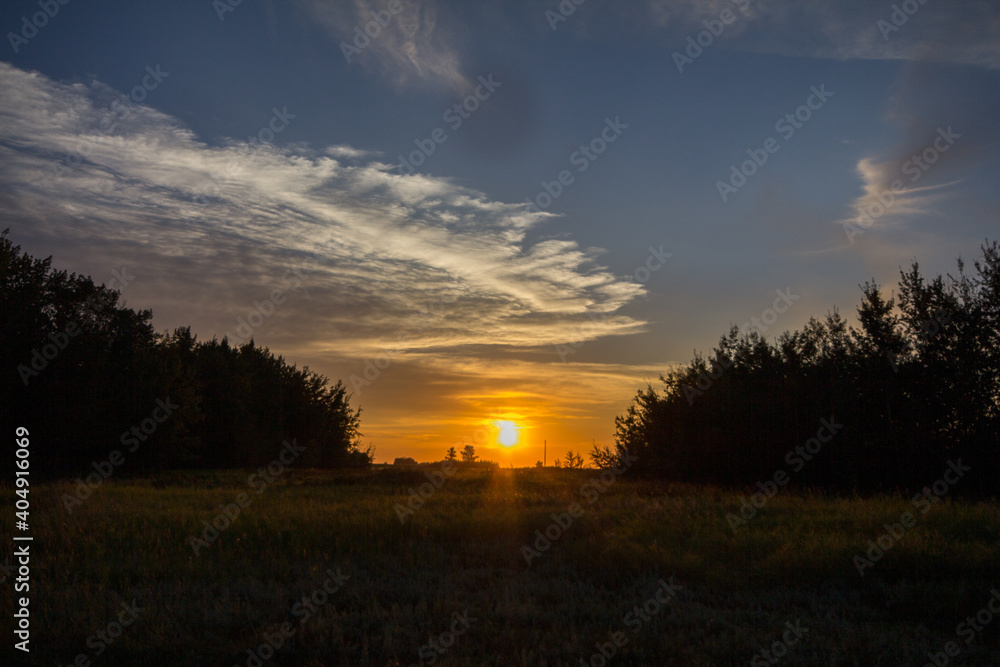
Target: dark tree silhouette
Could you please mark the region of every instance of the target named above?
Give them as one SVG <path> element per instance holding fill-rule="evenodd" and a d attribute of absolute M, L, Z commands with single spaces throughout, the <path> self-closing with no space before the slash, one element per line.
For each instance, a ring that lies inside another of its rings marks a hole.
<path fill-rule="evenodd" d="M 15 418 L 32 432 L 32 473 L 88 475 L 94 462 L 106 461 L 113 450 L 121 451 L 131 474 L 182 466 L 223 467 L 264 465 L 278 456 L 283 441 L 295 439 L 305 449 L 297 465 L 323 467 L 370 463 L 371 453 L 358 448 L 360 410 L 351 410 L 344 385 L 288 363 L 252 342 L 234 348 L 224 339 L 198 342 L 187 327 L 162 336 L 153 331 L 150 310 L 135 311 L 119 304 L 120 292 L 94 283 L 90 278 L 51 269 L 51 258 L 39 260 L 23 252 L 0 232 L 0 357 L 5 375 L 0 398 L 14 409 L 4 412 L 5 427 Z"/>
<path fill-rule="evenodd" d="M 583 456 L 575 453 L 571 450 L 569 450 L 566 456 L 566 468 L 579 469 L 583 468 L 584 462 Z"/>
<path fill-rule="evenodd" d="M 835 309 L 823 319 L 811 318 L 802 329 L 768 341 L 755 332 L 742 337 L 734 327 L 707 358 L 697 353 L 692 362 L 661 377 L 662 387 L 641 389 L 625 413 L 616 418 L 616 450 L 596 447 L 590 456 L 598 467 L 609 467 L 627 451 L 639 458 L 634 472 L 679 480 L 744 485 L 770 478 L 778 468 L 791 473 L 794 484 L 864 490 L 922 488 L 939 477 L 951 459 L 973 468 L 957 493 L 996 494 L 1000 487 L 1000 267 L 1000 254 L 996 242 L 986 242 L 971 274 L 959 259 L 957 275 L 925 279 L 916 263 L 901 273 L 898 299 L 887 297 L 873 280 L 862 285 L 857 328 L 850 326 Z M 792 450 L 825 433 L 824 424 L 841 427 L 826 445 L 816 438 L 810 446 L 821 450 L 798 463 Z"/>

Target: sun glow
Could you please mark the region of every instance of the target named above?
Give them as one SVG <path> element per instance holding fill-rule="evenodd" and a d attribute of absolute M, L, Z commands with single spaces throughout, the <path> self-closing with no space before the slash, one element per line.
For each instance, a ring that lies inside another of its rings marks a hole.
<path fill-rule="evenodd" d="M 506 447 L 511 447 L 517 444 L 519 439 L 519 428 L 513 421 L 497 421 L 493 424 L 498 430 L 497 439 L 498 443 Z"/>

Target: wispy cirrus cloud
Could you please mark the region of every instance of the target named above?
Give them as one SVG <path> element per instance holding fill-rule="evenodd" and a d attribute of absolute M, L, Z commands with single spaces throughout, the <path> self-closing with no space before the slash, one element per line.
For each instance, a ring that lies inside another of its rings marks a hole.
<path fill-rule="evenodd" d="M 798 57 L 845 59 L 881 59 L 954 63 L 1000 69 L 1000 16 L 994 3 L 987 0 L 957 0 L 953 2 L 896 2 L 872 3 L 866 0 L 788 2 L 783 0 L 654 0 L 626 5 L 605 0 L 590 0 L 588 10 L 573 15 L 577 34 L 605 38 L 610 30 L 629 35 L 643 34 L 668 48 L 683 50 L 686 37 L 706 29 L 705 21 L 718 20 L 723 9 L 731 11 L 735 17 L 714 40 L 721 48 Z M 906 4 L 911 13 L 896 14 L 894 22 L 894 6 Z"/>
<path fill-rule="evenodd" d="M 345 145 L 334 145 L 326 148 L 324 153 L 332 157 L 338 159 L 350 159 L 373 158 L 380 156 L 379 152 L 360 149 Z"/>
<path fill-rule="evenodd" d="M 114 132 L 101 132 L 112 112 L 104 103 L 112 92 L 100 84 L 63 84 L 0 62 L 0 86 L 7 92 L 0 101 L 0 186 L 16 238 L 43 239 L 76 268 L 100 277 L 123 259 L 142 270 L 127 295 L 135 304 L 155 303 L 158 325 L 193 323 L 198 331 L 221 334 L 232 329 L 254 300 L 264 298 L 290 269 L 306 266 L 302 288 L 257 336 L 281 341 L 283 349 L 341 358 L 362 358 L 390 346 L 413 360 L 425 350 L 438 356 L 468 346 L 534 348 L 565 342 L 573 326 L 588 312 L 612 313 L 644 292 L 642 287 L 611 274 L 597 263 L 599 252 L 565 240 L 526 241 L 526 231 L 544 223 L 550 214 L 527 212 L 525 205 L 500 202 L 439 177 L 400 175 L 366 151 L 343 146 L 316 150 L 265 145 L 251 149 L 233 142 L 211 147 L 170 116 L 147 107 L 133 106 L 127 117 L 118 117 Z M 594 335 L 623 335 L 641 331 L 645 323 L 615 314 Z M 446 314 L 410 325 L 411 318 L 447 295 Z M 85 154 L 82 164 L 59 175 L 53 166 L 71 150 Z M 402 344 L 397 334 L 408 327 L 412 335 Z"/>
<path fill-rule="evenodd" d="M 981 167 L 992 159 L 1000 142 L 1000 134 L 994 120 L 996 95 L 984 96 L 954 65 L 913 62 L 905 66 L 890 92 L 886 105 L 884 122 L 891 140 L 882 150 L 867 153 L 857 162 L 857 173 L 861 180 L 862 193 L 851 203 L 849 215 L 841 222 L 851 240 L 853 231 L 873 229 L 884 231 L 904 229 L 924 215 L 947 215 L 947 203 L 958 193 L 957 186 L 967 179 L 974 178 Z"/>
<path fill-rule="evenodd" d="M 863 234 L 872 227 L 883 229 L 902 226 L 914 216 L 923 215 L 933 212 L 937 204 L 947 200 L 949 187 L 958 182 L 951 182 L 916 185 L 925 173 L 911 158 L 906 160 L 889 160 L 878 163 L 871 158 L 862 158 L 858 164 L 857 171 L 862 183 L 863 193 L 851 205 L 851 215 L 842 221 L 849 240 L 852 244 L 857 233 Z"/>
<path fill-rule="evenodd" d="M 301 0 L 300 4 L 307 14 L 329 31 L 336 42 L 348 45 L 350 60 L 370 69 L 400 87 L 423 84 L 448 87 L 458 92 L 466 92 L 471 84 L 463 72 L 458 48 L 454 39 L 454 33 L 443 20 L 444 6 L 436 0 L 400 0 L 398 13 L 390 14 L 385 5 L 359 0 L 343 2 L 327 0 Z M 373 37 L 365 33 L 365 26 L 375 20 L 379 30 L 372 29 Z M 355 44 L 356 37 L 363 46 L 359 50 Z M 375 14 L 380 12 L 383 18 L 380 22 Z"/>

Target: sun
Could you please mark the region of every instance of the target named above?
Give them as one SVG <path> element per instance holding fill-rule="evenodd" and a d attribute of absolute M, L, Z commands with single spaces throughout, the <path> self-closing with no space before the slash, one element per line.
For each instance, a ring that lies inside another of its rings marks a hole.
<path fill-rule="evenodd" d="M 519 439 L 519 428 L 513 421 L 497 421 L 493 424 L 498 429 L 497 442 L 506 447 L 511 447 L 517 444 Z"/>

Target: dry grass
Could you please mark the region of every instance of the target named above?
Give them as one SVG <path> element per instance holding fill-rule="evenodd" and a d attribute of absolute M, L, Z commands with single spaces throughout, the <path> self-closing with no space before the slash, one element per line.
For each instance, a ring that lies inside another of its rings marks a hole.
<path fill-rule="evenodd" d="M 949 640 L 964 647 L 958 665 L 1000 665 L 1000 617 L 966 646 L 955 626 L 985 606 L 1000 571 L 1000 511 L 995 504 L 946 502 L 933 508 L 862 579 L 851 560 L 912 504 L 904 498 L 838 499 L 783 491 L 734 536 L 724 517 L 739 508 L 739 493 L 692 486 L 618 481 L 589 506 L 579 491 L 596 471 L 459 471 L 402 525 L 393 508 L 425 479 L 419 470 L 378 469 L 368 472 L 290 471 L 259 495 L 248 488 L 246 473 L 187 473 L 107 483 L 70 515 L 59 500 L 71 484 L 52 484 L 32 488 L 32 652 L 27 664 L 68 665 L 82 652 L 95 665 L 247 665 L 247 650 L 262 645 L 263 635 L 287 621 L 295 633 L 266 665 L 420 665 L 420 647 L 449 629 L 453 613 L 467 610 L 476 621 L 435 664 L 478 665 L 581 665 L 617 630 L 629 639 L 608 665 L 745 665 L 780 636 L 789 620 L 810 629 L 780 665 L 922 665 Z M 218 539 L 195 555 L 187 540 L 243 490 L 254 500 Z M 585 511 L 545 553 L 527 565 L 520 549 L 573 502 L 582 502 Z M 86 641 L 113 620 L 122 602 L 135 599 L 145 611 L 100 657 Z M 683 588 L 667 607 L 634 632 L 623 619 L 672 575 Z M 330 568 L 350 577 L 305 623 L 295 602 L 321 588 Z M 3 596 L 0 612 L 11 618 L 13 592 Z M 4 506 L 13 507 L 13 490 L 3 489 Z M 2 518 L 6 531 L 12 530 L 12 509 Z M 10 563 L 12 550 L 8 541 L 1 557 Z"/>

